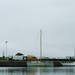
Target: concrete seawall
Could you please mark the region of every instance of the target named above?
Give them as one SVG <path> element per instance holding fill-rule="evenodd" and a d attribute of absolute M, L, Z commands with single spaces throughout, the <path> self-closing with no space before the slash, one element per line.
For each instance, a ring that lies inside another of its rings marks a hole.
<path fill-rule="evenodd" d="M 0 67 L 26 67 L 27 65 L 28 64 L 24 61 L 0 61 Z"/>
<path fill-rule="evenodd" d="M 55 68 L 57 65 L 57 67 L 62 66 L 64 66 L 59 62 L 58 61 L 56 62 L 54 61 L 53 63 Z"/>

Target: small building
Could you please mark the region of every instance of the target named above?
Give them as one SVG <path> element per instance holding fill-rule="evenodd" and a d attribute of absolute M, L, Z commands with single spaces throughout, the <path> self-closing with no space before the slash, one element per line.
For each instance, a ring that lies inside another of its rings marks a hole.
<path fill-rule="evenodd" d="M 9 55 L 8 58 L 8 60 L 12 60 L 13 59 L 13 55 Z"/>

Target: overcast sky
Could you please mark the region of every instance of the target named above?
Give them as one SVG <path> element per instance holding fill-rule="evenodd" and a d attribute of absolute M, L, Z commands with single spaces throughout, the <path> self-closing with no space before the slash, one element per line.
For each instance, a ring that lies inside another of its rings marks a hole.
<path fill-rule="evenodd" d="M 42 30 L 42 56 L 57 57 L 74 56 L 75 38 L 75 0 L 0 0 L 0 56 L 2 56 L 4 50 L 4 54 L 6 57 L 6 43 L 4 42 L 8 41 L 7 46 L 7 55 L 14 55 L 19 52 L 23 53 L 25 55 L 31 55 L 40 56 L 40 30 Z"/>

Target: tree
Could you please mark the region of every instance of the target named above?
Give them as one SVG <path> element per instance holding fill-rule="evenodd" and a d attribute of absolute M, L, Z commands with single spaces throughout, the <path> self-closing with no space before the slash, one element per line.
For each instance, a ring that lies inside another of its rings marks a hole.
<path fill-rule="evenodd" d="M 14 54 L 17 55 L 25 55 L 21 53 L 16 53 L 18 54 Z"/>

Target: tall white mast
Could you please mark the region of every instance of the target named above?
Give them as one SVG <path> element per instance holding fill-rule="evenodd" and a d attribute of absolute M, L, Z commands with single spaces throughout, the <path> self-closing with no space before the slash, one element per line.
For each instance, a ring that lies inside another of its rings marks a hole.
<path fill-rule="evenodd" d="M 42 57 L 42 30 L 40 30 L 40 60 Z"/>
<path fill-rule="evenodd" d="M 75 44 L 74 46 L 74 58 L 75 56 Z"/>

